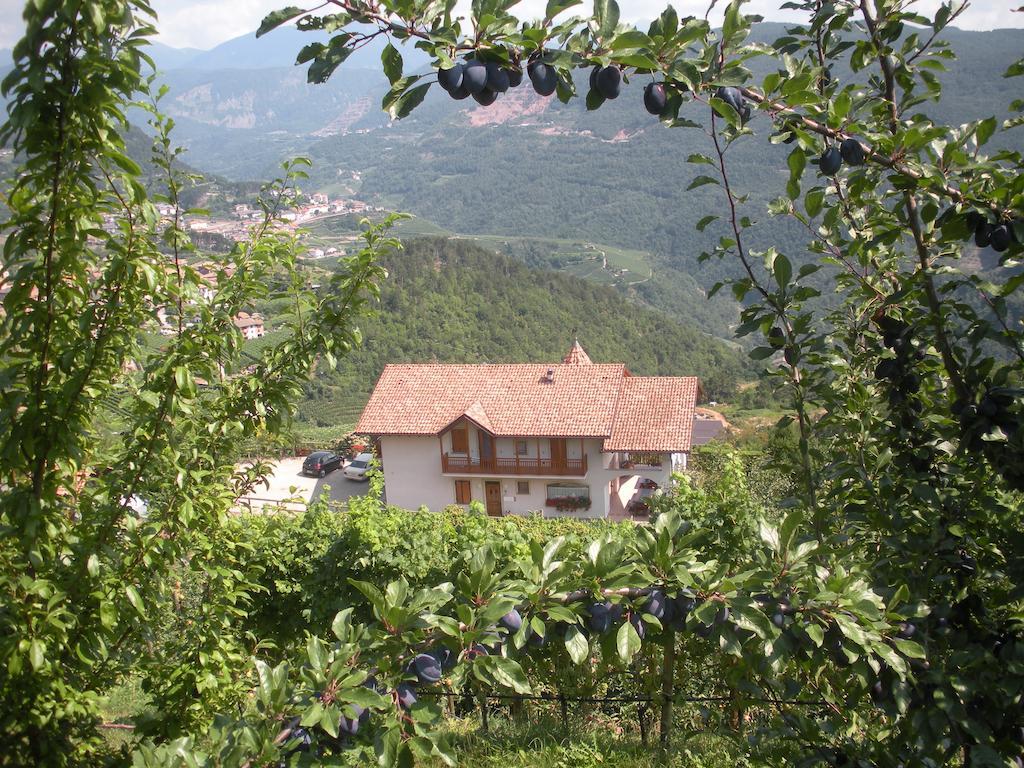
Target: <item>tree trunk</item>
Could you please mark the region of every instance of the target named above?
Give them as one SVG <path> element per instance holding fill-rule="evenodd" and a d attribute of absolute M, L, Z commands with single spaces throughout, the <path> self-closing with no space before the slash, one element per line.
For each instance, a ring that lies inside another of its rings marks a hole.
<path fill-rule="evenodd" d="M 669 741 L 673 710 L 675 659 L 676 655 L 675 634 L 669 631 L 664 646 L 664 655 L 661 681 L 660 743 L 664 747 L 668 747 Z"/>

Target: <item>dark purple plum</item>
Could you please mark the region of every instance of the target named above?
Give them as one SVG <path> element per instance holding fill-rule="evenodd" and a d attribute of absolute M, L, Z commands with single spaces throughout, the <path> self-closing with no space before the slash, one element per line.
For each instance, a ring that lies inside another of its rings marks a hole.
<path fill-rule="evenodd" d="M 500 618 L 498 623 L 512 634 L 518 632 L 522 625 L 522 618 L 518 611 L 514 608 Z"/>
<path fill-rule="evenodd" d="M 738 114 L 742 113 L 745 104 L 745 100 L 739 89 L 731 86 L 718 87 L 715 96 L 731 106 Z"/>
<path fill-rule="evenodd" d="M 425 653 L 421 653 L 414 657 L 409 666 L 410 671 L 416 676 L 420 684 L 433 684 L 439 682 L 442 676 L 441 662 L 434 655 Z"/>
<path fill-rule="evenodd" d="M 535 90 L 540 95 L 545 96 L 549 96 L 555 92 L 558 80 L 557 71 L 552 67 L 540 61 L 534 61 L 529 64 L 527 69 L 528 75 Z"/>
<path fill-rule="evenodd" d="M 596 89 L 605 99 L 615 99 L 621 93 L 622 77 L 622 72 L 617 66 L 609 65 L 600 69 L 597 73 L 595 80 Z"/>
<path fill-rule="evenodd" d="M 446 91 L 451 92 L 461 87 L 463 83 L 463 74 L 465 65 L 461 62 L 456 62 L 453 67 L 446 69 L 440 69 L 438 72 L 438 82 Z"/>
<path fill-rule="evenodd" d="M 645 611 L 660 621 L 665 617 L 668 600 L 663 590 L 659 589 L 654 589 L 650 593 L 644 606 Z"/>
<path fill-rule="evenodd" d="M 482 92 L 472 94 L 473 99 L 481 105 L 485 107 L 492 105 L 497 100 L 498 93 L 487 88 L 485 88 Z"/>
<path fill-rule="evenodd" d="M 484 91 L 487 85 L 487 77 L 488 73 L 487 66 L 482 62 L 473 60 L 466 63 L 463 70 L 463 80 L 462 84 L 468 90 L 471 95 L 476 95 Z"/>
<path fill-rule="evenodd" d="M 487 88 L 492 91 L 499 93 L 507 91 L 510 86 L 508 73 L 496 62 L 489 62 L 486 64 L 487 72 Z"/>
<path fill-rule="evenodd" d="M 989 246 L 991 242 L 991 236 L 993 228 L 989 222 L 982 220 L 975 230 L 975 245 L 980 248 Z"/>
<path fill-rule="evenodd" d="M 843 161 L 850 166 L 859 166 L 864 164 L 865 159 L 865 155 L 863 147 L 857 139 L 851 137 L 842 141 L 840 145 L 840 153 Z"/>
<path fill-rule="evenodd" d="M 451 97 L 456 100 L 463 100 L 467 98 L 471 95 L 469 91 L 463 83 L 458 88 L 448 92 Z"/>
<path fill-rule="evenodd" d="M 999 224 L 992 229 L 990 236 L 990 244 L 993 250 L 997 252 L 1004 252 L 1009 246 L 1012 241 L 1011 228 L 1006 224 Z"/>
<path fill-rule="evenodd" d="M 446 647 L 442 646 L 430 652 L 435 657 L 441 665 L 442 671 L 451 671 L 456 665 L 458 656 Z"/>
<path fill-rule="evenodd" d="M 606 633 L 611 629 L 613 622 L 613 611 L 618 606 L 614 606 L 609 602 L 593 603 L 589 608 L 590 618 L 588 622 L 588 627 L 594 634 L 602 634 Z"/>
<path fill-rule="evenodd" d="M 589 77 L 589 84 L 590 90 L 597 90 L 597 76 L 602 66 L 599 65 L 592 68 Z"/>
<path fill-rule="evenodd" d="M 397 698 L 401 707 L 408 710 L 416 703 L 417 699 L 413 686 L 408 683 L 400 683 L 396 689 Z"/>
<path fill-rule="evenodd" d="M 664 111 L 667 104 L 667 94 L 664 84 L 659 82 L 654 82 L 647 85 L 644 91 L 644 104 L 647 111 L 653 115 L 659 115 Z"/>
<path fill-rule="evenodd" d="M 897 636 L 903 639 L 910 639 L 916 632 L 916 625 L 911 622 L 901 622 L 898 626 Z"/>
<path fill-rule="evenodd" d="M 509 86 L 512 88 L 518 87 L 522 83 L 523 77 L 523 73 L 521 69 L 517 67 L 506 69 L 509 80 Z"/>
<path fill-rule="evenodd" d="M 842 164 L 842 156 L 840 150 L 835 147 L 828 147 L 818 160 L 819 168 L 822 174 L 829 176 L 834 176 L 839 170 Z"/>

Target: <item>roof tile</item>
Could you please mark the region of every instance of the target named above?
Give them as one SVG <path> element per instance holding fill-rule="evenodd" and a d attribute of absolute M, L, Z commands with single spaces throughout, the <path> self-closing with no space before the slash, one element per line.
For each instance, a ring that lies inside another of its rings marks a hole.
<path fill-rule="evenodd" d="M 575 356 L 575 345 L 563 364 L 390 364 L 385 367 L 357 425 L 357 432 L 380 435 L 432 435 L 440 433 L 460 418 L 468 417 L 497 436 L 604 437 L 604 450 L 661 451 L 690 451 L 694 411 L 699 385 L 697 377 L 633 377 L 622 364 L 592 364 L 581 347 Z"/>

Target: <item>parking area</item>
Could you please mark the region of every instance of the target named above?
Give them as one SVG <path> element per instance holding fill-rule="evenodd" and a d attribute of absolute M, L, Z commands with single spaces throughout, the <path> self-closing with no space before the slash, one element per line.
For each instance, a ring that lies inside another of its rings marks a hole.
<path fill-rule="evenodd" d="M 307 503 L 326 494 L 332 504 L 345 504 L 349 498 L 367 493 L 368 482 L 351 480 L 344 476 L 342 469 L 335 470 L 322 478 L 311 477 L 301 474 L 303 457 L 289 457 L 273 462 L 274 467 L 264 484 L 238 499 L 238 509 L 261 511 L 265 508 L 283 508 L 297 512 L 302 511 Z"/>
<path fill-rule="evenodd" d="M 339 469 L 316 481 L 315 487 L 311 492 L 310 500 L 319 498 L 326 493 L 331 503 L 344 504 L 351 497 L 365 494 L 369 486 L 369 482 L 352 480 L 345 477 L 343 471 Z"/>

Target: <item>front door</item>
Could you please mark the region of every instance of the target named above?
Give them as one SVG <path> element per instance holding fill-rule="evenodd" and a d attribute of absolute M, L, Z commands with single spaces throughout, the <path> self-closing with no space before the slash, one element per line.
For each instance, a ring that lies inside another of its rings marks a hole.
<path fill-rule="evenodd" d="M 485 481 L 485 488 L 486 510 L 489 516 L 501 516 L 502 512 L 501 487 L 500 482 L 494 481 Z"/>

